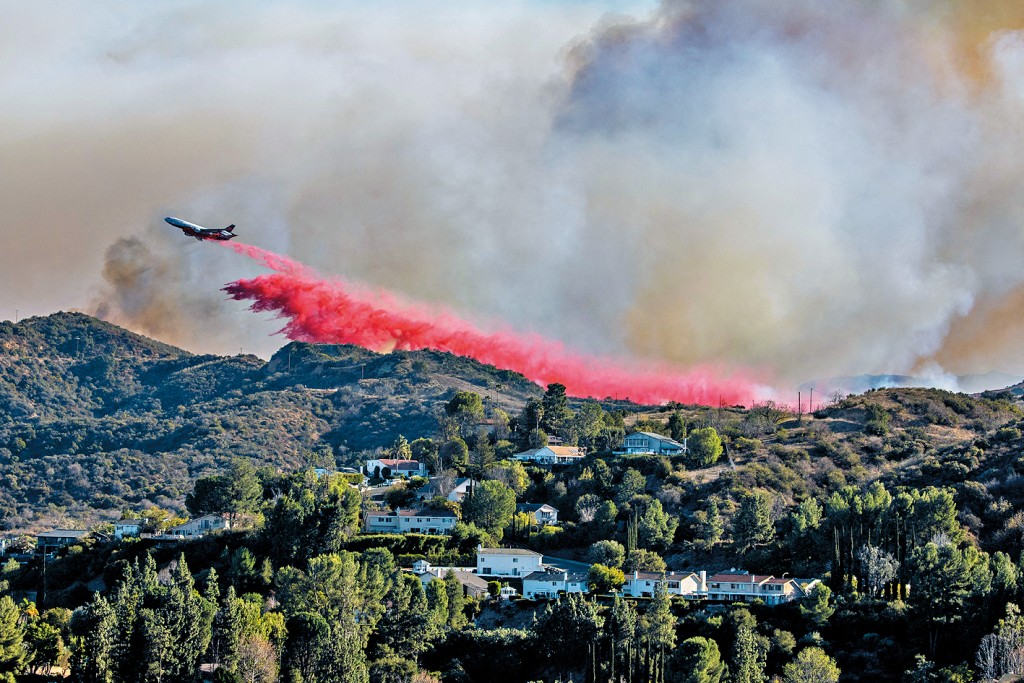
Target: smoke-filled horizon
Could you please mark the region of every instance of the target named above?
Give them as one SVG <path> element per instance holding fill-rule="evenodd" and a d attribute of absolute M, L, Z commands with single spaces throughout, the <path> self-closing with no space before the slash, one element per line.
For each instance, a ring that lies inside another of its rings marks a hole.
<path fill-rule="evenodd" d="M 594 2 L 465 2 L 422 3 L 179 3 L 150 7 L 103 3 L 12 6 L 0 28 L 0 163 L 4 248 L 0 250 L 1 318 L 75 307 L 198 351 L 270 353 L 279 344 L 273 319 L 257 319 L 218 291 L 224 282 L 256 275 L 258 267 L 181 237 L 161 219 L 172 214 L 212 227 L 236 223 L 241 238 L 344 277 L 597 354 L 686 367 L 757 368 L 781 387 L 818 377 L 867 373 L 962 374 L 996 370 L 1024 374 L 1024 128 L 1024 7 L 998 0 L 971 3 L 913 0 L 666 0 L 659 5 Z"/>
<path fill-rule="evenodd" d="M 372 291 L 338 278 L 325 278 L 292 259 L 241 242 L 224 242 L 225 246 L 277 272 L 231 282 L 224 289 L 234 300 L 251 301 L 252 311 L 273 313 L 286 320 L 281 332 L 291 340 L 318 343 L 358 345 L 379 352 L 428 349 L 448 352 L 519 373 L 543 387 L 553 383 L 563 384 L 569 396 L 600 399 L 612 396 L 644 404 L 683 403 L 708 405 L 735 404 L 752 405 L 764 391 L 749 378 L 723 375 L 712 368 L 702 367 L 679 371 L 663 364 L 638 364 L 584 355 L 558 342 L 509 330 L 486 331 L 446 310 L 400 300 L 388 291 Z"/>

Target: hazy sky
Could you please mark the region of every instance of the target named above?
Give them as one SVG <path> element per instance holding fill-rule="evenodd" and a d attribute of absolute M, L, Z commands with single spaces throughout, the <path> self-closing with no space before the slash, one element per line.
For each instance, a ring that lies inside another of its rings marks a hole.
<path fill-rule="evenodd" d="M 1024 128 L 1024 10 L 999 0 L 969 3 L 910 0 L 669 0 L 664 3 L 560 2 L 198 3 L 6 3 L 0 37 L 0 318 L 79 308 L 198 351 L 270 353 L 282 343 L 275 322 L 249 313 L 218 291 L 224 283 L 259 272 L 254 265 L 220 247 L 182 238 L 161 219 L 173 214 L 211 227 L 237 223 L 239 239 L 290 255 L 320 270 L 454 308 L 484 326 L 500 320 L 592 352 L 766 369 L 781 385 L 810 377 L 867 372 L 1024 372 Z"/>

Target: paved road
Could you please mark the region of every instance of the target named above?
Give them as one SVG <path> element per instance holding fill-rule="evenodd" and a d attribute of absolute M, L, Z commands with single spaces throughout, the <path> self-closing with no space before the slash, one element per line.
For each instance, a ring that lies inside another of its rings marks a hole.
<path fill-rule="evenodd" d="M 590 567 L 587 563 L 569 560 L 551 556 L 543 556 L 542 562 L 546 565 L 557 567 L 572 572 L 581 572 L 585 573 L 589 572 Z"/>

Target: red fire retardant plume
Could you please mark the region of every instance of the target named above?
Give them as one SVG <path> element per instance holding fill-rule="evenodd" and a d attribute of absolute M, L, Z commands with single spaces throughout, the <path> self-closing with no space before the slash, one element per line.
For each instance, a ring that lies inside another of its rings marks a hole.
<path fill-rule="evenodd" d="M 683 372 L 659 365 L 627 363 L 573 352 L 558 342 L 510 331 L 486 333 L 446 310 L 403 301 L 386 291 L 371 291 L 336 278 L 325 278 L 296 261 L 253 246 L 231 242 L 220 243 L 269 267 L 274 273 L 233 282 L 224 288 L 234 300 L 251 300 L 253 311 L 273 311 L 288 320 L 282 331 L 291 340 L 319 343 L 347 343 L 378 351 L 432 349 L 469 357 L 484 363 L 519 372 L 540 385 L 562 383 L 569 395 L 579 397 L 619 397 L 645 404 L 658 404 L 670 401 L 693 404 L 748 404 L 754 399 L 754 383 L 737 377 L 719 381 L 707 367 Z"/>

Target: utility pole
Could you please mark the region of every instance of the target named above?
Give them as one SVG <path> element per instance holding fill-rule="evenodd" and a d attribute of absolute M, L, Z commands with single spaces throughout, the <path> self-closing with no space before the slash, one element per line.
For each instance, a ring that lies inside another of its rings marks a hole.
<path fill-rule="evenodd" d="M 813 387 L 810 388 L 809 405 L 809 412 L 813 413 L 814 412 L 813 405 Z"/>

